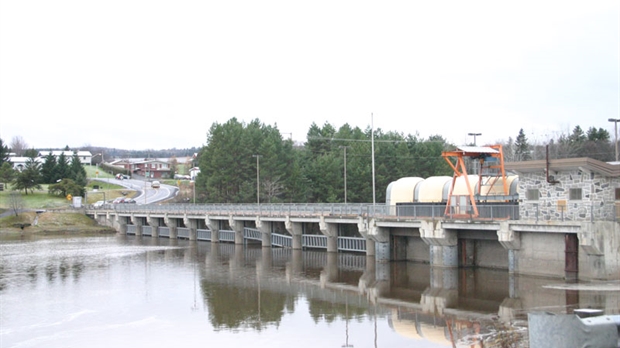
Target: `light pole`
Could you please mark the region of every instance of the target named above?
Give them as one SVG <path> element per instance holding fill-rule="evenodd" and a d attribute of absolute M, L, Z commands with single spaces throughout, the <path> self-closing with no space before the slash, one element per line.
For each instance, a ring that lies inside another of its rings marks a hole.
<path fill-rule="evenodd" d="M 346 205 L 347 201 L 347 154 L 347 148 L 350 146 L 339 146 L 340 149 L 341 147 L 344 151 L 344 202 Z"/>
<path fill-rule="evenodd" d="M 481 133 L 468 133 L 468 136 L 473 136 L 474 138 L 474 146 L 476 146 L 476 137 L 481 135 Z M 475 174 L 477 174 L 478 170 L 476 169 L 478 168 L 476 164 L 474 163 L 472 163 Z"/>
<path fill-rule="evenodd" d="M 191 180 L 190 183 L 192 185 L 193 193 L 193 204 L 197 203 L 196 202 L 195 197 L 196 199 L 195 186 L 196 185 L 194 180 Z"/>
<path fill-rule="evenodd" d="M 618 162 L 618 133 L 617 124 L 620 120 L 620 119 L 610 118 L 607 120 L 614 123 L 615 131 L 615 161 Z"/>
<path fill-rule="evenodd" d="M 476 146 L 476 138 L 477 136 L 481 136 L 481 133 L 468 133 L 468 136 L 473 136 L 474 138 L 474 146 Z"/>
<path fill-rule="evenodd" d="M 259 173 L 260 171 L 259 167 L 260 165 L 259 158 L 262 156 L 257 154 L 258 155 L 252 155 L 252 157 L 256 157 L 257 165 L 257 204 L 260 204 L 260 188 L 259 190 L 260 184 L 260 177 Z"/>

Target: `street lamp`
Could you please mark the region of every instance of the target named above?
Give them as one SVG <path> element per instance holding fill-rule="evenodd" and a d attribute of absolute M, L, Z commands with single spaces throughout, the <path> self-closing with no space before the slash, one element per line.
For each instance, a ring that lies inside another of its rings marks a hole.
<path fill-rule="evenodd" d="M 615 161 L 618 162 L 618 133 L 617 124 L 620 120 L 620 119 L 610 118 L 607 120 L 610 122 L 614 122 L 615 130 Z"/>
<path fill-rule="evenodd" d="M 476 146 L 476 138 L 477 136 L 481 136 L 481 133 L 468 133 L 468 136 L 473 136 L 474 138 L 474 146 Z"/>
<path fill-rule="evenodd" d="M 195 185 L 196 185 L 194 180 L 191 180 L 190 183 L 192 185 L 193 193 L 193 204 L 197 203 L 196 202 L 196 200 Z"/>
<path fill-rule="evenodd" d="M 346 205 L 347 201 L 347 155 L 346 157 L 347 152 L 347 148 L 351 146 L 339 146 L 340 149 L 341 147 L 344 151 L 344 202 Z"/>
<path fill-rule="evenodd" d="M 474 138 L 474 146 L 476 146 L 476 138 L 477 136 L 481 136 L 481 133 L 468 133 L 468 136 L 473 136 Z M 474 166 L 474 171 L 476 175 L 478 171 L 477 169 L 479 168 L 474 164 L 476 163 L 472 163 Z"/>
<path fill-rule="evenodd" d="M 252 157 L 256 157 L 257 165 L 257 204 L 260 204 L 260 188 L 259 190 L 260 184 L 260 178 L 259 171 L 260 173 L 259 166 L 260 165 L 259 158 L 262 156 L 257 154 L 258 155 L 252 155 Z"/>

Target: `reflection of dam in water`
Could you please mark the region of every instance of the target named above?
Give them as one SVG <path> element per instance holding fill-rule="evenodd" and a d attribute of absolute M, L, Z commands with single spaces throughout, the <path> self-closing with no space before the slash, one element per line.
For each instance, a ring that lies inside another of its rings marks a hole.
<path fill-rule="evenodd" d="M 489 326 L 480 323 L 492 321 L 495 329 L 519 323 L 522 330 L 529 311 L 538 310 L 560 313 L 569 313 L 576 308 L 601 308 L 608 314 L 618 314 L 620 306 L 620 294 L 616 291 L 579 291 L 572 288 L 562 289 L 548 286 L 562 281 L 539 278 L 517 277 L 505 271 L 482 269 L 434 268 L 426 264 L 407 262 L 378 263 L 372 258 L 364 255 L 301 250 L 244 247 L 227 244 L 158 239 L 145 239 L 153 244 L 197 247 L 164 251 L 171 254 L 181 253 L 186 262 L 196 262 L 199 287 L 215 327 L 230 328 L 240 325 L 259 330 L 264 325 L 277 324 L 285 312 L 293 308 L 297 299 L 304 298 L 308 302 L 313 318 L 349 318 L 355 315 L 375 315 L 387 319 L 394 330 L 404 336 L 448 345 L 474 337 Z M 237 308 L 239 318 L 230 318 L 229 306 Z"/>

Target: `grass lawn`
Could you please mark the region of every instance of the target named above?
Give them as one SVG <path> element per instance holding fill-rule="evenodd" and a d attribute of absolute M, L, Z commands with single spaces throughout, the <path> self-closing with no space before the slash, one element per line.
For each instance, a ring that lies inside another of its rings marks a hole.
<path fill-rule="evenodd" d="M 86 197 L 82 202 L 84 204 L 91 204 L 97 201 L 104 200 L 109 201 L 121 196 L 130 197 L 135 196 L 136 192 L 115 184 L 99 181 L 89 180 L 86 189 L 87 192 Z M 66 198 L 62 197 L 52 196 L 48 194 L 48 185 L 42 185 L 42 190 L 36 190 L 32 193 L 25 194 L 21 191 L 21 197 L 24 209 L 48 209 L 69 207 L 71 203 Z M 112 174 L 107 173 L 95 166 L 86 165 L 84 167 L 87 174 L 87 178 L 114 178 Z M 4 191 L 0 191 L 0 212 L 10 208 L 10 200 L 11 186 L 9 183 Z M 98 186 L 97 192 L 94 191 L 94 185 Z"/>
<path fill-rule="evenodd" d="M 24 192 L 20 191 L 24 209 L 44 209 L 68 207 L 70 203 L 69 201 L 62 197 L 52 196 L 48 194 L 48 185 L 42 185 L 42 190 L 36 190 L 32 193 L 24 194 Z M 0 209 L 10 209 L 10 184 L 8 190 L 5 186 L 5 190 L 0 192 Z"/>

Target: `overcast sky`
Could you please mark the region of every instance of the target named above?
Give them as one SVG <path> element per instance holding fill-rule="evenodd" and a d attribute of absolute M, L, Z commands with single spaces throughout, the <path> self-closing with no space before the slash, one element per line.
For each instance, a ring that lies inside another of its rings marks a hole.
<path fill-rule="evenodd" d="M 522 127 L 531 142 L 542 142 L 575 126 L 605 128 L 613 135 L 614 125 L 607 118 L 620 118 L 620 1 L 427 1 L 408 1 L 184 0 L 173 1 L 143 0 L 30 0 L 0 0 L 0 136 L 6 144 L 20 135 L 30 147 L 45 148 L 99 146 L 127 149 L 185 148 L 205 145 L 208 130 L 214 122 L 224 123 L 233 117 L 245 123 L 257 118 L 267 125 L 276 125 L 283 135 L 303 142 L 312 121 L 321 126 L 328 121 L 337 128 L 346 123 L 365 129 L 373 120 L 375 129 L 427 136 L 438 134 L 459 145 L 473 140 L 466 133 L 483 133 L 477 139 L 478 145 L 514 137 Z"/>

